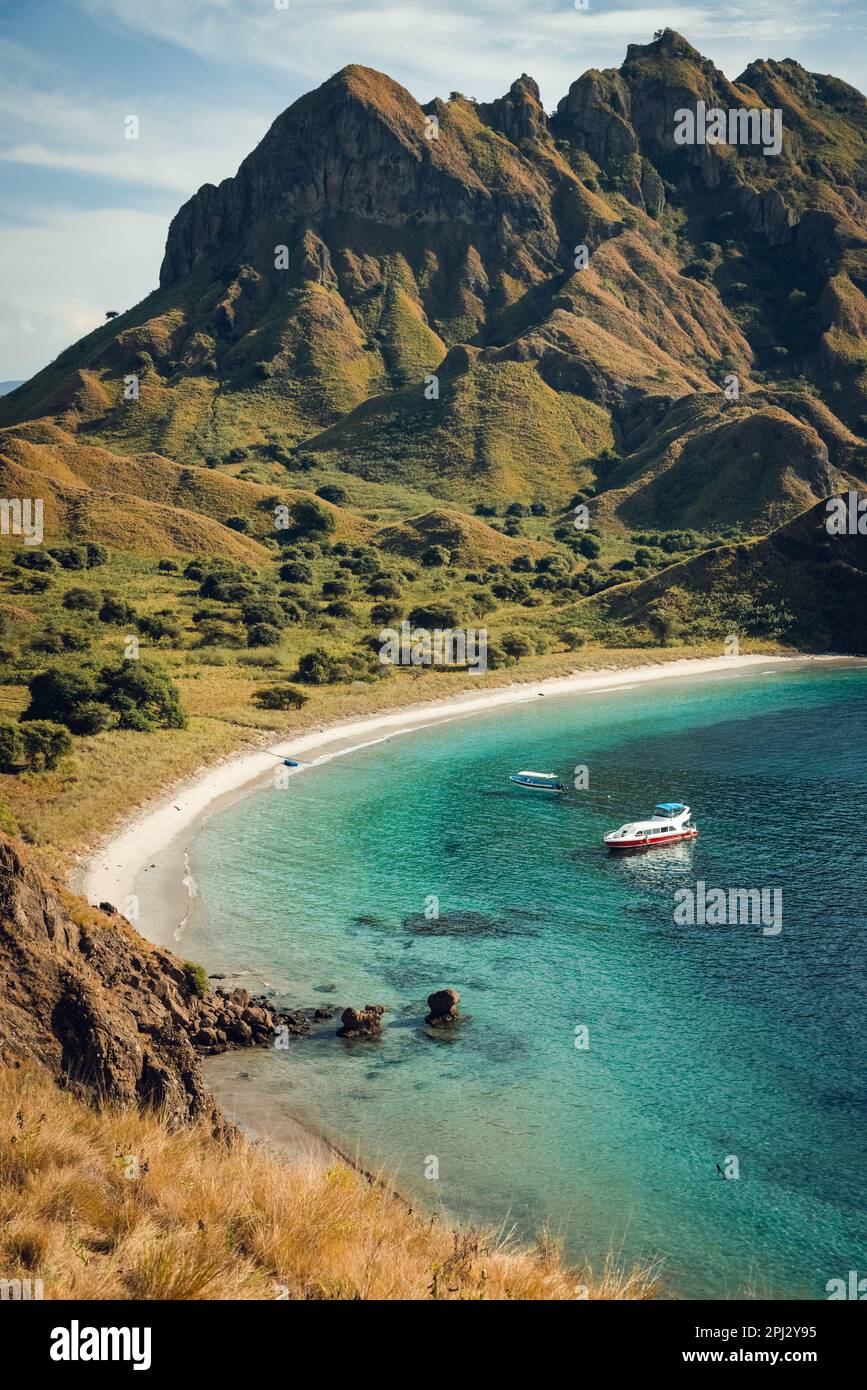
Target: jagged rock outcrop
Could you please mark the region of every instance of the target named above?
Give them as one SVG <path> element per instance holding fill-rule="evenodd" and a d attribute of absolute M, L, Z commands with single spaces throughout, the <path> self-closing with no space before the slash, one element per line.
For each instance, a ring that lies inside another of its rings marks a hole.
<path fill-rule="evenodd" d="M 199 996 L 200 981 L 173 955 L 146 942 L 108 903 L 93 909 L 36 870 L 19 844 L 0 832 L 0 1061 L 7 1066 L 32 1061 L 48 1069 L 62 1085 L 100 1103 L 131 1103 L 161 1109 L 172 1126 L 205 1117 L 221 1132 L 226 1125 L 203 1082 L 198 1053 L 272 1041 L 278 1018 L 269 1003 L 240 990 Z"/>
<path fill-rule="evenodd" d="M 429 1026 L 436 1027 L 450 1026 L 462 1021 L 458 1009 L 460 1002 L 460 994 L 451 987 L 433 992 L 429 995 L 427 1000 L 429 1011 L 425 1021 Z"/>
<path fill-rule="evenodd" d="M 346 1008 L 341 1015 L 341 1026 L 337 1031 L 337 1036 L 350 1039 L 359 1038 L 371 1038 L 379 1035 L 382 1027 L 382 1020 L 385 1010 L 385 1005 L 377 1005 L 365 1004 L 364 1008 L 360 1010 L 350 1007 Z"/>
<path fill-rule="evenodd" d="M 536 81 L 525 73 L 512 84 L 508 94 L 487 105 L 479 107 L 482 118 L 514 144 L 524 140 L 535 140 L 547 132 L 548 121 L 540 100 L 540 92 Z"/>

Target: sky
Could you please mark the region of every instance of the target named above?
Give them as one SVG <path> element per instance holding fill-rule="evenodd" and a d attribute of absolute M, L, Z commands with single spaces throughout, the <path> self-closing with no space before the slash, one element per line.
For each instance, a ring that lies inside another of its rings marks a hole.
<path fill-rule="evenodd" d="M 867 91 L 867 0 L 749 0 L 735 4 L 696 0 L 590 0 L 587 9 L 576 8 L 576 0 L 0 0 L 0 380 L 27 378 L 104 320 L 106 310 L 126 310 L 156 287 L 170 217 L 203 184 L 230 176 L 284 108 L 350 61 L 376 67 L 403 83 L 422 104 L 457 89 L 481 101 L 500 96 L 523 71 L 536 78 L 549 111 L 586 68 L 620 66 L 629 42 L 648 43 L 657 28 L 673 27 L 733 79 L 755 58 L 794 58 L 812 71 L 829 72 Z M 138 139 L 127 139 L 128 117 L 138 119 Z"/>

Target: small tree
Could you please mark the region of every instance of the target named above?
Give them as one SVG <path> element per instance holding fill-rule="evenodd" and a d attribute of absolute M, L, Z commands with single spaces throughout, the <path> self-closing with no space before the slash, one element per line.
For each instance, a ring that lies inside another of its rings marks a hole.
<path fill-rule="evenodd" d="M 263 709 L 278 710 L 300 709 L 310 698 L 302 691 L 291 685 L 287 684 L 260 688 L 254 695 L 255 702 Z"/>

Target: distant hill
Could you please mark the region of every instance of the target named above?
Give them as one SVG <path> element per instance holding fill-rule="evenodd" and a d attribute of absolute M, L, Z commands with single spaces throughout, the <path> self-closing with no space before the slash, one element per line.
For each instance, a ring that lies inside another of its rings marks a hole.
<path fill-rule="evenodd" d="M 0 381 L 0 397 L 13 391 L 18 387 L 23 384 L 23 380 L 9 380 L 5 381 Z"/>
<path fill-rule="evenodd" d="M 863 535 L 828 535 L 826 507 L 819 505 L 765 537 L 745 544 L 720 547 L 665 570 L 661 575 L 641 583 L 621 586 L 587 602 L 603 616 L 613 632 L 629 631 L 652 640 L 672 640 L 687 631 L 697 635 L 732 631 L 761 637 L 771 631 L 797 646 L 819 651 L 867 655 L 867 549 Z"/>

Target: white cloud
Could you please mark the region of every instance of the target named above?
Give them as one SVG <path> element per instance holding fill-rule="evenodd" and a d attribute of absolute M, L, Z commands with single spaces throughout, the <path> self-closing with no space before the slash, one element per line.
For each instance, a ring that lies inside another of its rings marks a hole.
<path fill-rule="evenodd" d="M 167 223 L 163 216 L 120 208 L 104 208 L 91 211 L 57 210 L 21 226 L 0 226 L 0 263 L 4 268 L 4 286 L 0 303 L 0 379 L 28 378 L 71 343 L 103 323 L 107 309 L 125 310 L 156 287 Z"/>
<path fill-rule="evenodd" d="M 204 181 L 217 181 L 234 172 L 241 160 L 261 138 L 271 120 L 263 114 L 241 110 L 227 111 L 216 104 L 205 110 L 186 101 L 182 92 L 178 100 L 142 96 L 124 101 L 88 97 L 6 81 L 0 85 L 0 113 L 5 137 L 0 146 L 0 161 L 85 173 L 140 186 L 169 189 L 188 198 Z M 125 138 L 125 119 L 134 114 L 139 121 L 139 139 Z"/>
<path fill-rule="evenodd" d="M 817 6 L 814 0 L 759 0 L 737 7 L 681 0 L 662 10 L 641 0 L 613 5 L 591 0 L 588 11 L 575 10 L 574 0 L 366 0 L 290 0 L 289 10 L 277 9 L 270 0 L 150 0 L 77 0 L 89 13 L 132 32 L 167 42 L 213 61 L 288 72 L 308 83 L 319 82 L 350 61 L 377 67 L 402 81 L 423 101 L 457 87 L 484 100 L 500 94 L 520 71 L 528 71 L 539 81 L 546 105 L 553 106 L 586 67 L 621 63 L 627 42 L 648 42 L 661 23 L 681 30 L 696 46 L 706 45 L 710 55 L 732 78 L 757 56 L 793 56 L 812 39 L 836 33 L 853 0 L 839 0 L 835 7 Z"/>

